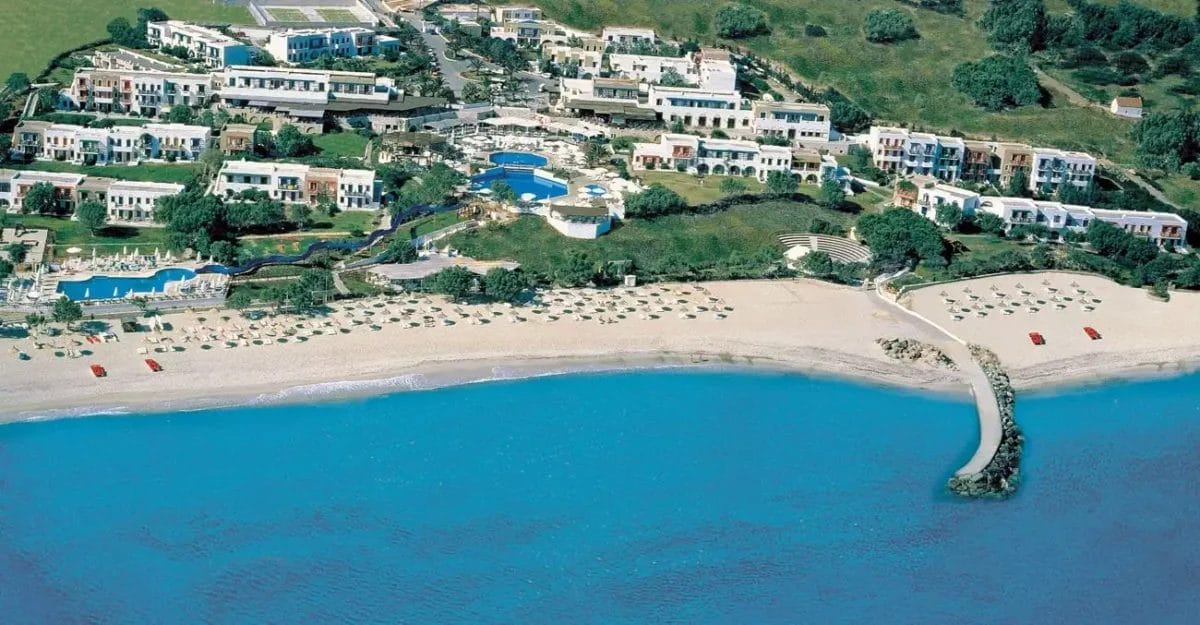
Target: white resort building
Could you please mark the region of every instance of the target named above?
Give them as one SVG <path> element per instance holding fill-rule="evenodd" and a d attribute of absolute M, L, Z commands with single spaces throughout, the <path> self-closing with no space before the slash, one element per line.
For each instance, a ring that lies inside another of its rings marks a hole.
<path fill-rule="evenodd" d="M 657 42 L 657 37 L 654 29 L 633 27 L 607 27 L 602 30 L 601 39 L 607 44 L 623 44 L 646 43 L 652 44 Z"/>
<path fill-rule="evenodd" d="M 1049 229 L 1053 237 L 1060 237 L 1064 231 L 1084 232 L 1093 220 L 1104 221 L 1135 235 L 1145 237 L 1160 246 L 1185 247 L 1188 222 L 1181 217 L 1172 213 L 1111 210 L 1023 198 L 986 196 L 946 184 L 929 177 L 919 177 L 898 183 L 893 199 L 895 205 L 907 208 L 935 222 L 938 205 L 950 204 L 960 208 L 966 216 L 989 213 L 1002 219 L 1006 228 L 1021 225 L 1042 225 Z"/>
<path fill-rule="evenodd" d="M 174 46 L 187 48 L 194 59 L 202 62 L 209 68 L 218 69 L 231 65 L 237 65 L 251 63 L 254 48 L 217 30 L 175 20 L 147 23 L 147 42 L 153 47 Z"/>
<path fill-rule="evenodd" d="M 68 93 L 75 107 L 85 111 L 110 112 L 135 114 L 145 117 L 156 116 L 177 105 L 195 108 L 207 105 L 214 92 L 214 79 L 213 75 L 151 70 L 132 70 L 80 68 L 75 73 Z"/>
<path fill-rule="evenodd" d="M 376 180 L 374 170 L 317 168 L 302 164 L 250 161 L 225 161 L 213 186 L 213 193 L 228 198 L 244 191 L 253 189 L 267 194 L 270 198 L 291 204 L 316 204 L 326 197 L 343 210 L 374 210 L 380 207 L 381 184 Z"/>
<path fill-rule="evenodd" d="M 108 128 L 88 128 L 80 126 L 37 121 L 25 121 L 18 124 L 13 134 L 13 150 L 28 158 L 69 162 L 77 164 L 94 165 L 134 163 L 145 160 L 168 160 L 195 161 L 209 145 L 211 132 L 207 126 L 150 123 L 142 126 L 115 126 Z"/>
<path fill-rule="evenodd" d="M 750 176 L 764 182 L 771 171 L 792 172 L 793 153 L 789 147 L 763 145 L 750 141 L 708 139 L 691 135 L 673 134 L 663 134 L 659 143 L 639 143 L 633 145 L 632 170 L 673 170 L 699 174 Z"/>
<path fill-rule="evenodd" d="M 374 30 L 361 27 L 290 30 L 270 34 L 266 49 L 276 60 L 292 64 L 314 61 L 324 56 L 339 57 L 361 57 L 382 55 L 388 50 L 399 50 L 400 41 L 394 37 L 377 34 Z"/>
<path fill-rule="evenodd" d="M 54 188 L 59 210 L 70 213 L 81 203 L 90 200 L 98 201 L 106 206 L 110 221 L 124 223 L 146 223 L 152 221 L 158 199 L 165 196 L 178 194 L 184 190 L 184 186 L 179 184 L 125 181 L 79 174 L 35 171 L 26 170 L 18 171 L 0 169 L 0 209 L 18 213 L 22 208 L 24 197 L 35 184 L 50 183 Z"/>
<path fill-rule="evenodd" d="M 1007 184 L 1017 170 L 1024 170 L 1028 180 L 1027 190 L 1052 194 L 1064 183 L 1085 189 L 1090 183 L 1096 171 L 1097 161 L 1090 154 L 1035 147 L 1012 143 L 967 141 L 961 138 L 917 132 L 902 128 L 873 126 L 865 140 L 875 166 L 884 171 L 902 176 L 931 176 L 947 182 L 968 181 Z"/>
<path fill-rule="evenodd" d="M 615 78 L 560 79 L 560 96 L 555 106 L 558 112 L 580 116 L 605 118 L 617 125 L 629 122 L 659 121 L 667 125 L 680 124 L 686 129 L 719 130 L 733 137 L 776 136 L 788 138 L 795 147 L 820 148 L 831 139 L 832 126 L 828 107 L 820 104 L 793 102 L 748 101 L 736 88 L 737 71 L 727 50 L 703 49 L 685 57 L 667 57 L 613 53 L 608 55 L 611 69 L 621 77 Z M 693 86 L 670 87 L 657 84 L 668 70 L 672 70 Z"/>
<path fill-rule="evenodd" d="M 179 194 L 185 189 L 182 184 L 127 181 L 113 181 L 107 187 L 103 200 L 108 210 L 108 214 L 110 222 L 141 223 L 152 222 L 158 198 Z"/>

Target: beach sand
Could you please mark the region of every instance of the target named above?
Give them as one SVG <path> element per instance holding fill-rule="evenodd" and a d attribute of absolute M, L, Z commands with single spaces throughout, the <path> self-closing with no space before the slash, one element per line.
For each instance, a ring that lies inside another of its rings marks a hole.
<path fill-rule="evenodd" d="M 911 338 L 943 344 L 950 340 L 869 292 L 808 280 L 705 283 L 705 294 L 732 308 L 722 320 L 705 311 L 688 320 L 666 311 L 657 319 L 629 318 L 609 324 L 565 318 L 552 322 L 523 310 L 528 322 L 512 323 L 501 316 L 486 324 L 407 328 L 385 323 L 378 332 L 358 325 L 349 332 L 310 337 L 307 342 L 201 350 L 196 343 L 182 343 L 185 352 L 150 353 L 165 369 L 153 374 L 136 348 L 147 347 L 140 334 L 120 334 L 122 341 L 81 347 L 95 354 L 75 359 L 54 357 L 51 350 L 29 350 L 30 340 L 1 340 L 0 379 L 5 391 L 0 419 L 9 421 L 100 412 L 163 411 L 256 402 L 305 401 L 564 372 L 674 366 L 731 366 L 822 374 L 942 392 L 967 393 L 959 372 L 889 359 L 875 341 L 879 338 Z M 1101 278 L 1048 274 L 970 281 L 983 297 L 991 282 L 1023 282 L 1041 287 L 1042 280 L 1083 284 L 1104 301 L 1092 312 L 1051 311 L 949 321 L 939 291 L 964 288 L 958 284 L 919 290 L 904 297 L 902 303 L 967 339 L 991 347 L 1011 369 L 1018 388 L 1088 382 L 1148 372 L 1183 372 L 1200 356 L 1200 330 L 1194 323 L 1200 300 L 1186 293 L 1167 304 L 1151 301 L 1142 290 L 1121 287 Z M 165 316 L 176 330 L 197 325 L 200 316 L 210 325 L 248 324 L 235 313 L 206 311 Z M 641 288 L 642 292 L 667 288 L 704 302 L 695 285 L 653 285 Z M 1046 334 L 1049 345 L 1034 350 L 1025 335 L 1034 329 Z M 1079 328 L 1086 323 L 1105 333 L 1102 341 L 1088 341 Z M 18 362 L 6 342 L 25 348 L 33 359 Z M 109 376 L 97 380 L 87 369 L 92 362 L 104 365 Z"/>

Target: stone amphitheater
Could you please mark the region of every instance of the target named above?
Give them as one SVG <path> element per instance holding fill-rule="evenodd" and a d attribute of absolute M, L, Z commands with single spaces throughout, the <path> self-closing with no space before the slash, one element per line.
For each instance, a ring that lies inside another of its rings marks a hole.
<path fill-rule="evenodd" d="M 851 263 L 865 263 L 870 261 L 871 255 L 869 248 L 848 238 L 829 235 L 809 233 L 780 235 L 779 240 L 787 250 L 785 255 L 792 260 L 796 260 L 813 251 L 823 251 L 836 261 Z"/>

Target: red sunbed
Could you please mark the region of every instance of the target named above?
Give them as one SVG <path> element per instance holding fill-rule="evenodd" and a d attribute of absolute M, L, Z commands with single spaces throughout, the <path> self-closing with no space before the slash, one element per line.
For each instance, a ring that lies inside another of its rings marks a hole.
<path fill-rule="evenodd" d="M 1044 338 L 1040 333 L 1036 332 L 1030 332 L 1029 337 L 1032 343 L 1037 346 L 1045 345 L 1046 342 Z"/>
<path fill-rule="evenodd" d="M 1092 327 L 1088 326 L 1083 328 L 1086 335 L 1092 340 L 1098 340 L 1101 338 L 1101 334 L 1097 330 Z"/>
<path fill-rule="evenodd" d="M 107 373 L 105 369 L 101 365 L 97 364 L 90 365 L 90 369 L 94 376 L 98 378 L 106 377 Z"/>
<path fill-rule="evenodd" d="M 164 369 L 162 367 L 156 360 L 147 358 L 149 359 L 145 359 L 145 362 L 150 369 L 154 372 L 160 372 Z"/>

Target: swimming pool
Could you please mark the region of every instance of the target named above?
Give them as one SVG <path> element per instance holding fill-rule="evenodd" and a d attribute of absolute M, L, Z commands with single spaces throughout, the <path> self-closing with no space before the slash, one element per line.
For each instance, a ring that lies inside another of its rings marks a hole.
<path fill-rule="evenodd" d="M 527 152 L 495 152 L 490 155 L 489 159 L 493 164 L 535 167 L 545 167 L 549 162 L 548 158 L 539 154 Z"/>
<path fill-rule="evenodd" d="M 97 275 L 85 280 L 67 281 L 60 281 L 56 290 L 74 301 L 84 301 L 125 297 L 131 291 L 135 294 L 162 293 L 168 283 L 190 280 L 196 276 L 195 272 L 182 268 L 170 268 L 160 270 L 150 276 L 140 277 L 115 277 L 103 275 Z"/>
<path fill-rule="evenodd" d="M 502 181 L 508 184 L 513 190 L 518 198 L 523 199 L 531 195 L 536 200 L 543 200 L 567 195 L 569 187 L 545 174 L 530 170 L 513 169 L 505 167 L 497 167 L 472 177 L 472 189 L 477 191 L 484 188 L 494 189 L 495 185 Z"/>

